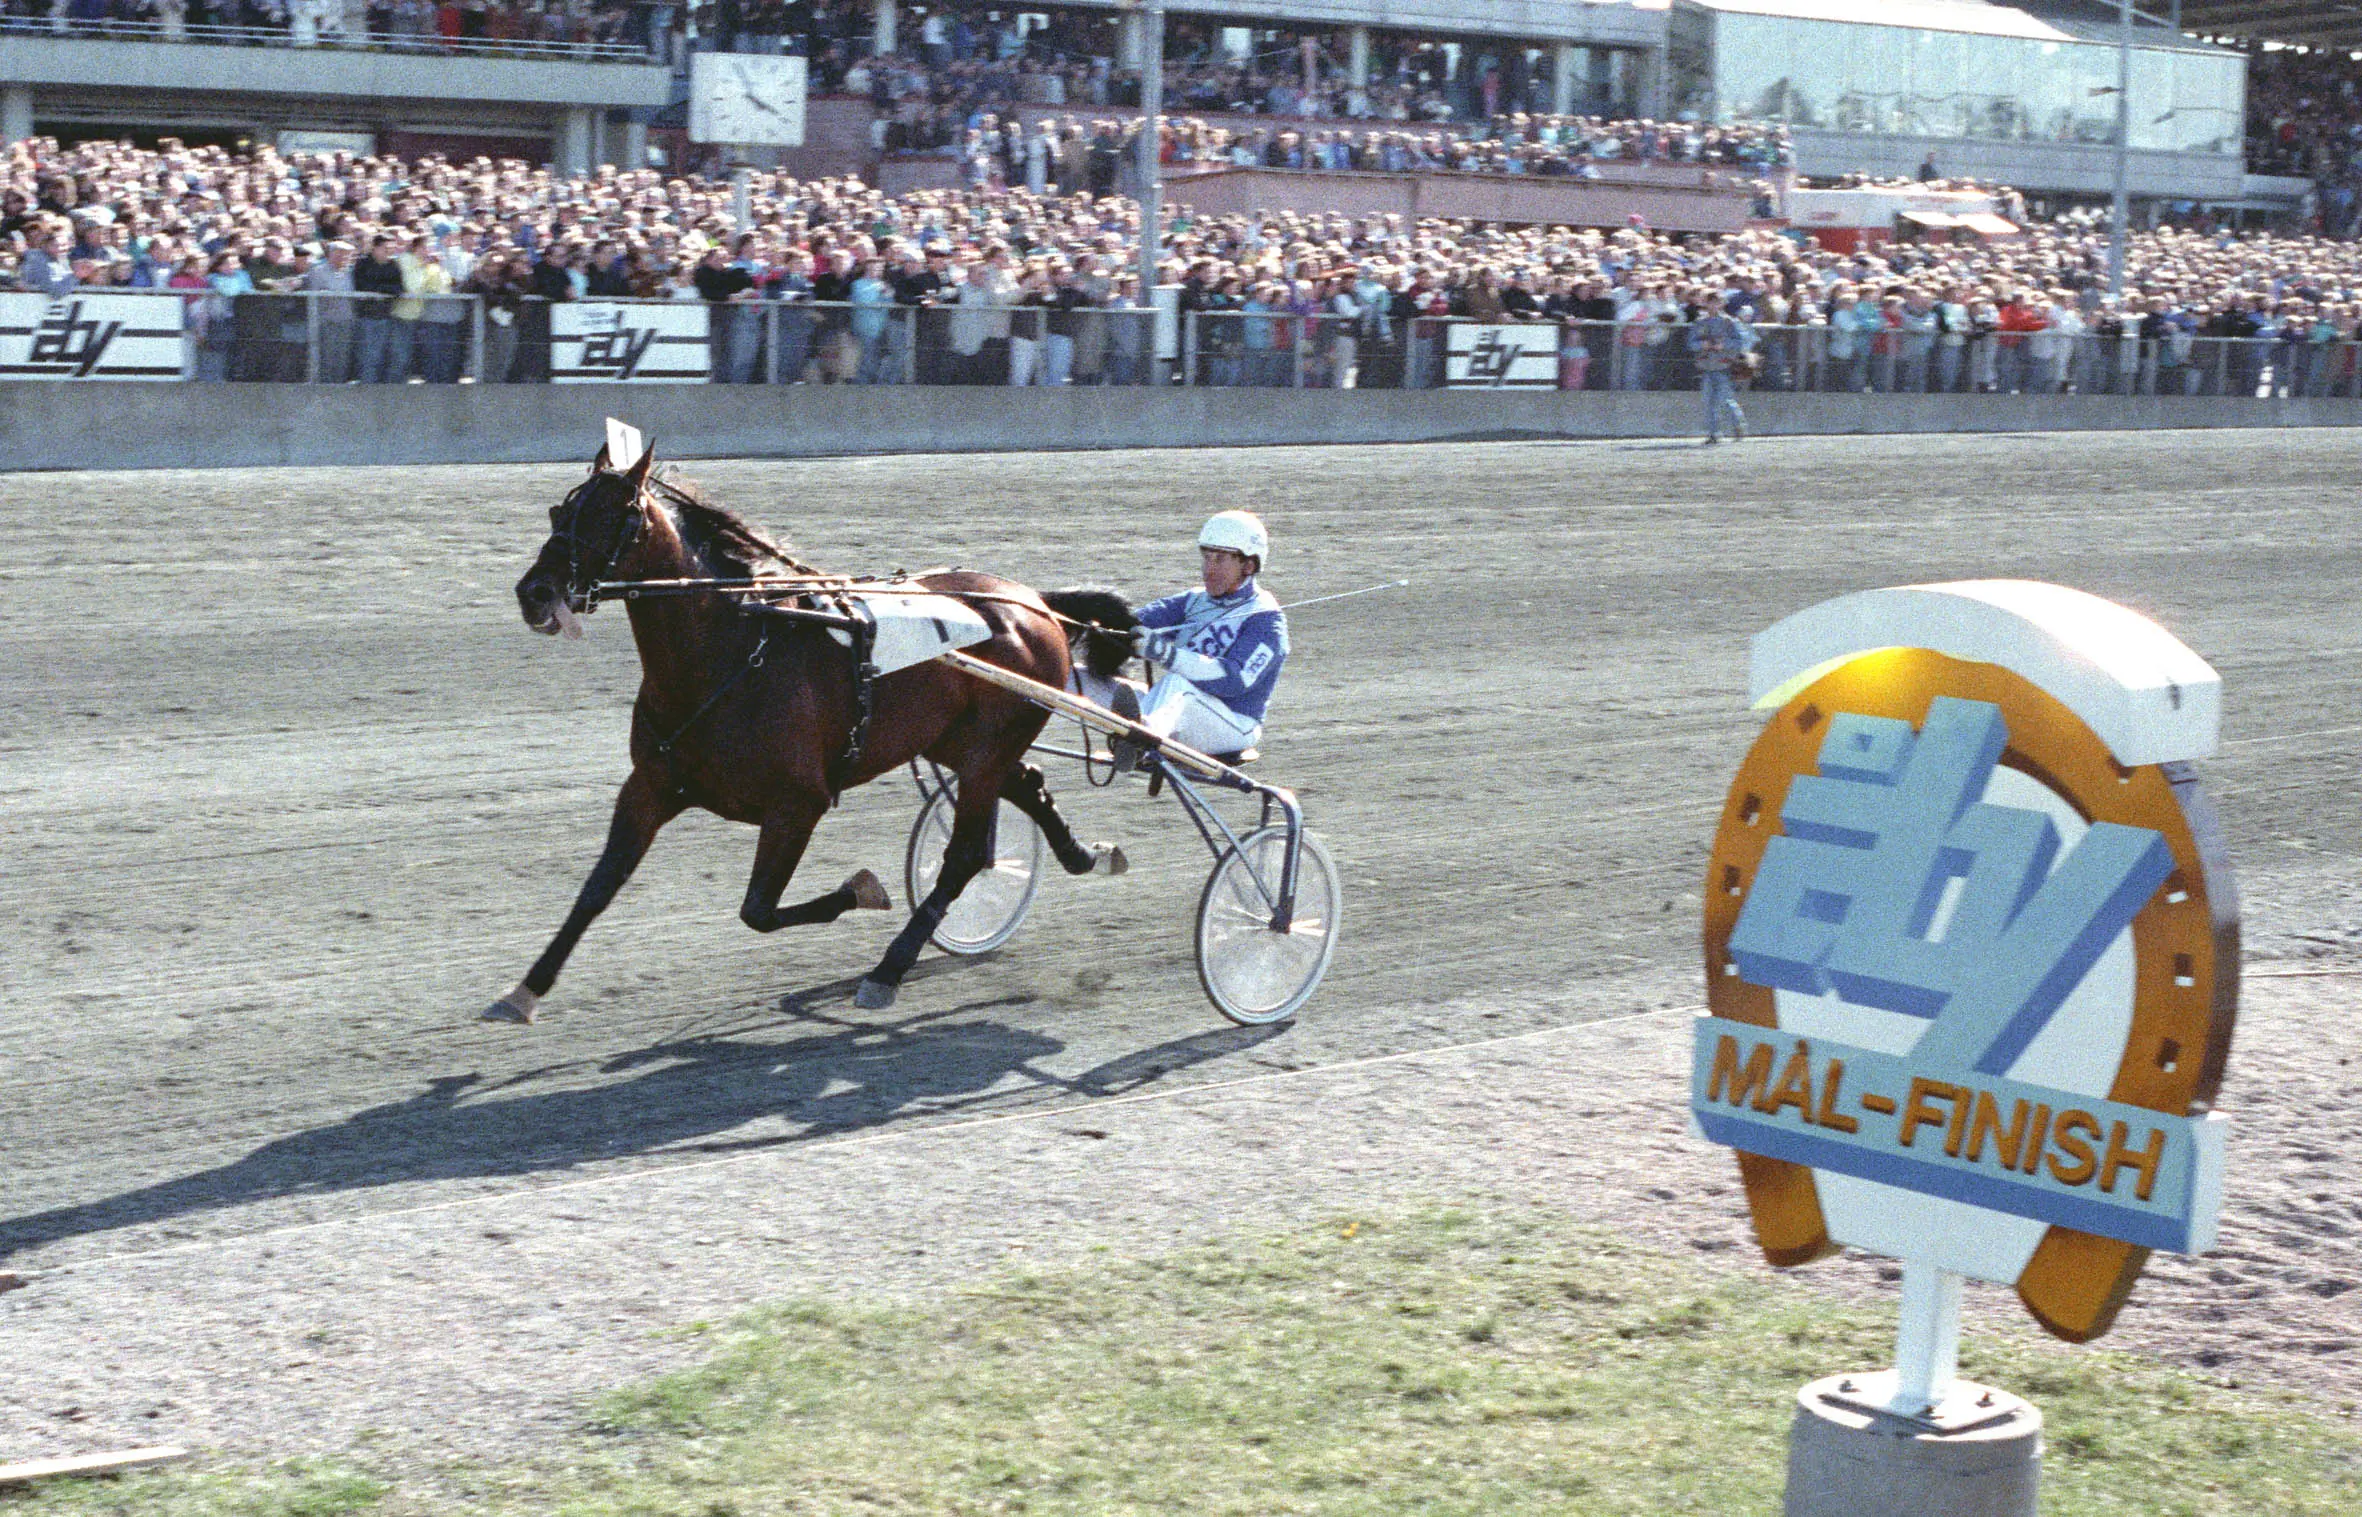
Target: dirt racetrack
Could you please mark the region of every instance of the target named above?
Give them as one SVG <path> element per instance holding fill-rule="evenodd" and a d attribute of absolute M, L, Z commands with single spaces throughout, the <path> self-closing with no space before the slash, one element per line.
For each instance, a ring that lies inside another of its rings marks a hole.
<path fill-rule="evenodd" d="M 1120 837 L 1136 865 L 1121 881 L 1049 879 L 1024 932 L 986 961 L 925 960 L 891 1013 L 855 1013 L 848 995 L 900 915 L 755 937 L 735 920 L 753 834 L 696 816 L 673 825 L 529 1029 L 476 1020 L 537 953 L 594 858 L 623 758 L 636 667 L 620 614 L 595 617 L 585 644 L 529 636 L 509 592 L 578 469 L 532 467 L 0 476 L 0 934 L 0 1264 L 102 1289 L 111 1262 L 292 1227 L 900 1128 L 1452 1046 L 1695 1001 L 1700 869 L 1723 788 L 1756 725 L 1744 705 L 1746 638 L 1787 611 L 1857 587 L 2004 574 L 2072 583 L 2150 612 L 2215 663 L 2226 681 L 2225 751 L 2202 767 L 2240 873 L 2250 961 L 2350 966 L 2362 957 L 2356 743 L 2362 736 L 2362 542 L 2350 441 L 2335 433 L 1777 439 L 1710 451 L 1669 444 L 1519 444 L 686 464 L 684 471 L 827 566 L 864 571 L 955 562 L 1046 585 L 1096 580 L 1146 595 L 1187 581 L 1196 522 L 1227 504 L 1262 509 L 1277 535 L 1269 582 L 1286 601 L 1406 576 L 1414 587 L 1304 612 L 1265 750 L 1268 775 L 1297 788 L 1346 878 L 1344 941 L 1326 985 L 1294 1028 L 1230 1030 L 1199 996 L 1186 931 L 1206 859 L 1176 810 L 1053 768 L 1051 785 L 1084 837 Z M 889 781 L 857 793 L 823 826 L 789 900 L 867 864 L 900 889 L 912 790 Z M 2349 1054 L 2354 980 L 2324 979 L 2304 1002 L 2314 1048 Z M 29 1392 L 0 1427 L 0 1455 L 73 1438 Z"/>

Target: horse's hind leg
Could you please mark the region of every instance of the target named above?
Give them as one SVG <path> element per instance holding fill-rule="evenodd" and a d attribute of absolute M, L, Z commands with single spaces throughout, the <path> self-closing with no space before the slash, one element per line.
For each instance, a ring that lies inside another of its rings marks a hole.
<path fill-rule="evenodd" d="M 1125 873 L 1129 864 L 1121 848 L 1113 843 L 1099 842 L 1086 846 L 1079 843 L 1049 794 L 1042 771 L 1036 766 L 1020 763 L 1002 783 L 1000 795 L 1037 823 L 1065 871 L 1078 876 L 1099 870 L 1115 876 Z"/>
<path fill-rule="evenodd" d="M 564 924 L 518 986 L 487 1009 L 484 1019 L 532 1022 L 541 997 L 548 994 L 579 939 L 629 879 L 662 826 L 681 813 L 683 802 L 636 770 L 619 791 L 606 844 Z"/>
<path fill-rule="evenodd" d="M 999 802 L 1000 790 L 986 778 L 963 772 L 959 777 L 951 833 L 936 884 L 856 992 L 856 1006 L 876 1010 L 892 1005 L 900 984 L 962 890 L 987 865 L 990 824 Z"/>
<path fill-rule="evenodd" d="M 830 922 L 852 909 L 889 909 L 891 902 L 883 885 L 870 869 L 859 870 L 834 891 L 785 910 L 777 905 L 826 806 L 820 802 L 788 804 L 763 823 L 741 918 L 751 929 L 766 933 L 788 926 Z"/>

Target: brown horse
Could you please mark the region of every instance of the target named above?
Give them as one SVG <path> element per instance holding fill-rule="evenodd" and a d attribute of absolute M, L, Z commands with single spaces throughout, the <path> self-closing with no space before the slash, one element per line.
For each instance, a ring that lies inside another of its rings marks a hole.
<path fill-rule="evenodd" d="M 1003 796 L 1034 820 L 1069 873 L 1121 870 L 1120 850 L 1079 845 L 1050 799 L 1039 770 L 1020 762 L 1049 715 L 1026 700 L 931 660 L 881 677 L 873 684 L 873 710 L 851 769 L 835 773 L 859 726 L 854 658 L 820 625 L 779 619 L 724 593 L 630 599 L 627 610 L 644 672 L 630 731 L 633 768 L 618 796 L 606 844 L 564 924 L 520 984 L 485 1012 L 489 1019 L 531 1021 L 583 932 L 618 893 L 663 825 L 691 806 L 761 828 L 740 918 L 757 932 L 834 920 L 849 909 L 889 909 L 887 891 L 866 868 L 829 893 L 784 909 L 779 903 L 813 831 L 838 792 L 925 756 L 957 777 L 954 824 L 938 883 L 859 988 L 858 1005 L 885 1007 L 959 892 L 986 863 L 991 816 Z M 626 469 L 611 468 L 603 446 L 588 478 L 551 511 L 552 533 L 515 589 L 526 624 L 551 635 L 594 608 L 601 581 L 772 577 L 812 572 L 755 527 L 696 493 L 653 477 L 651 448 Z M 915 587 L 964 597 L 994 631 L 967 653 L 1061 689 L 1070 671 L 1069 639 L 1049 601 L 1129 620 L 1106 592 L 1037 592 L 989 575 L 955 570 L 921 576 Z M 1110 640 L 1094 636 L 1093 663 L 1105 663 Z"/>

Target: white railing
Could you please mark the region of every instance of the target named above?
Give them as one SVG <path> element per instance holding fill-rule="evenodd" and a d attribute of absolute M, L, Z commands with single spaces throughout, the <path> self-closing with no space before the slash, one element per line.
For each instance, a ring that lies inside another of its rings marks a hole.
<path fill-rule="evenodd" d="M 64 293 L 0 292 L 0 379 L 132 379 L 278 383 L 647 383 L 1190 386 L 1221 388 L 1484 388 L 1693 392 L 1720 358 L 1691 351 L 1685 323 L 1351 316 L 1281 310 L 1158 311 L 1134 308 L 814 303 L 800 300 L 549 300 L 510 293 L 383 296 L 321 291 L 241 295 L 106 287 Z M 2362 343 L 2321 331 L 2253 337 L 1979 331 L 1923 334 L 1755 325 L 1733 376 L 1744 389 L 1856 394 L 2057 393 L 2362 399 Z"/>

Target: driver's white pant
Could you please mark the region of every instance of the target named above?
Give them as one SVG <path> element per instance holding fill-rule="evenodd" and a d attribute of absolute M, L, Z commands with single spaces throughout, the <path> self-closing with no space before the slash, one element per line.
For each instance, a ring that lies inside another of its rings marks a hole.
<path fill-rule="evenodd" d="M 1072 682 L 1077 692 L 1104 706 L 1114 706 L 1115 686 L 1124 683 L 1140 694 L 1141 723 L 1152 732 L 1211 755 L 1227 755 L 1256 745 L 1262 734 L 1262 725 L 1242 717 L 1203 694 L 1181 676 L 1168 672 L 1147 690 L 1132 681 L 1103 680 L 1078 667 Z"/>

